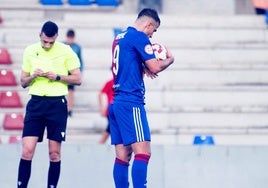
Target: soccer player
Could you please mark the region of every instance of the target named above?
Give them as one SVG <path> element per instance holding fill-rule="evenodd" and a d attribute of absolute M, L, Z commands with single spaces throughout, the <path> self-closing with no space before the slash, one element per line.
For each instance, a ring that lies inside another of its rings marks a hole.
<path fill-rule="evenodd" d="M 73 29 L 69 29 L 66 34 L 66 40 L 63 42 L 66 44 L 70 45 L 70 46 L 77 55 L 80 61 L 80 70 L 82 74 L 82 72 L 84 67 L 82 57 L 82 49 L 80 45 L 75 41 L 75 31 Z M 75 85 L 73 84 L 69 84 L 68 87 L 68 98 L 67 96 L 68 102 L 68 116 L 70 117 L 72 116 L 72 112 L 74 103 L 74 97 Z"/>
<path fill-rule="evenodd" d="M 98 95 L 98 99 L 99 105 L 100 115 L 107 118 L 107 123 L 108 123 L 106 128 L 101 137 L 99 141 L 100 144 L 105 144 L 110 135 L 110 126 L 108 112 L 108 108 L 111 103 L 112 105 L 114 95 L 113 86 L 114 83 L 113 78 L 105 82 L 104 86 L 101 89 Z"/>
<path fill-rule="evenodd" d="M 28 93 L 31 97 L 26 106 L 26 112 L 24 120 L 24 127 L 22 135 L 22 153 L 19 165 L 17 187 L 20 188 L 26 188 L 31 174 L 31 165 L 37 143 L 38 142 L 42 142 L 45 129 L 47 133 L 49 156 L 50 161 L 48 173 L 47 187 L 52 188 L 56 188 L 60 176 L 61 158 L 61 142 L 65 141 L 66 127 L 68 114 L 67 107 L 67 101 L 65 97 L 68 93 L 68 84 L 72 84 L 81 85 L 81 80 L 80 63 L 77 56 L 70 46 L 56 41 L 58 34 L 58 27 L 54 22 L 48 21 L 42 25 L 40 36 L 40 41 L 27 47 L 24 51 L 21 78 L 21 86 L 24 88 L 29 87 Z"/>
<path fill-rule="evenodd" d="M 129 162 L 134 152 L 134 162 L 133 160 L 131 175 L 134 188 L 143 188 L 147 187 L 147 167 L 151 155 L 150 146 L 150 131 L 144 106 L 144 102 L 145 88 L 143 78 L 145 74 L 151 78 L 155 78 L 157 74 L 165 69 L 174 62 L 174 58 L 169 49 L 167 49 L 167 58 L 164 60 L 157 60 L 153 51 L 150 39 L 157 30 L 160 25 L 160 20 L 157 12 L 153 9 L 146 8 L 141 10 L 133 26 L 129 26 L 126 30 L 116 36 L 113 43 L 112 52 L 113 56 L 112 69 L 114 77 L 114 101 L 109 108 L 109 112 L 111 135 L 111 142 L 115 147 L 116 158 L 114 162 L 113 175 L 114 181 L 116 188 L 129 188 L 128 173 Z"/>

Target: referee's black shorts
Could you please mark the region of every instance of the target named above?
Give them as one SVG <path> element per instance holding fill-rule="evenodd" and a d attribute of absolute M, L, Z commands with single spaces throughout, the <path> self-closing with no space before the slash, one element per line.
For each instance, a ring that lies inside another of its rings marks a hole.
<path fill-rule="evenodd" d="M 37 96 L 33 95 L 27 104 L 26 108 L 26 112 L 24 120 L 24 127 L 22 137 L 30 136 L 34 136 L 38 137 L 38 142 L 42 142 L 45 129 L 46 127 L 47 133 L 47 139 L 58 141 L 58 142 L 65 141 L 68 112 L 67 109 L 67 101 L 65 96 L 53 97 L 49 97 Z"/>

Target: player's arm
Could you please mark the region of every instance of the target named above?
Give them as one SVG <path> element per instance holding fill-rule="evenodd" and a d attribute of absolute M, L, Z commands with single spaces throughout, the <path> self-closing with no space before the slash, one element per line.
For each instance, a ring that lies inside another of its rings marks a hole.
<path fill-rule="evenodd" d="M 143 72 L 145 73 L 143 74 L 152 79 L 153 79 L 157 77 L 158 75 L 157 74 L 152 72 L 145 66 L 144 67 Z"/>
<path fill-rule="evenodd" d="M 100 91 L 98 95 L 99 108 L 101 116 L 106 116 L 106 109 L 107 107 L 106 100 L 107 102 L 106 98 L 106 94 L 104 92 Z"/>
<path fill-rule="evenodd" d="M 157 60 L 156 58 L 145 61 L 145 64 L 149 71 L 150 71 L 155 74 L 156 74 L 164 70 L 174 62 L 174 57 L 168 48 L 166 48 L 167 50 L 167 58 L 163 60 Z"/>

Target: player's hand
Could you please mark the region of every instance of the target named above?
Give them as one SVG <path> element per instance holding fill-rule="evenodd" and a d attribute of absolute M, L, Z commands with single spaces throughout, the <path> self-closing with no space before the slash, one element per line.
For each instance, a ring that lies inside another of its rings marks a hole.
<path fill-rule="evenodd" d="M 170 58 L 173 64 L 174 58 L 174 57 L 170 50 L 166 47 L 167 53 L 167 57 L 169 60 Z"/>
<path fill-rule="evenodd" d="M 145 66 L 144 70 L 144 74 L 148 77 L 152 79 L 156 78 L 158 75 L 157 74 L 152 72 L 147 68 Z"/>

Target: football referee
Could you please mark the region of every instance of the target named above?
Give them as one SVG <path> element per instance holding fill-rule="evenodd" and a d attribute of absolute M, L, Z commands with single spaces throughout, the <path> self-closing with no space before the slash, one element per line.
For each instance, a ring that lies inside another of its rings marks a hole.
<path fill-rule="evenodd" d="M 65 97 L 68 93 L 68 84 L 81 85 L 81 80 L 80 63 L 77 56 L 69 46 L 55 40 L 58 38 L 58 27 L 54 22 L 48 21 L 43 24 L 39 37 L 40 37 L 40 41 L 27 47 L 24 51 L 21 78 L 21 86 L 24 88 L 29 87 L 28 93 L 31 97 L 27 104 L 24 122 L 24 126 L 22 136 L 22 154 L 19 164 L 17 186 L 19 188 L 26 188 L 30 179 L 31 171 L 31 165 L 37 143 L 43 141 L 43 136 L 46 129 L 47 135 L 50 161 L 49 166 L 47 184 L 48 188 L 56 188 L 57 186 L 60 175 L 61 161 L 61 142 L 65 141 L 67 120 L 68 115 L 67 106 L 67 101 Z"/>

